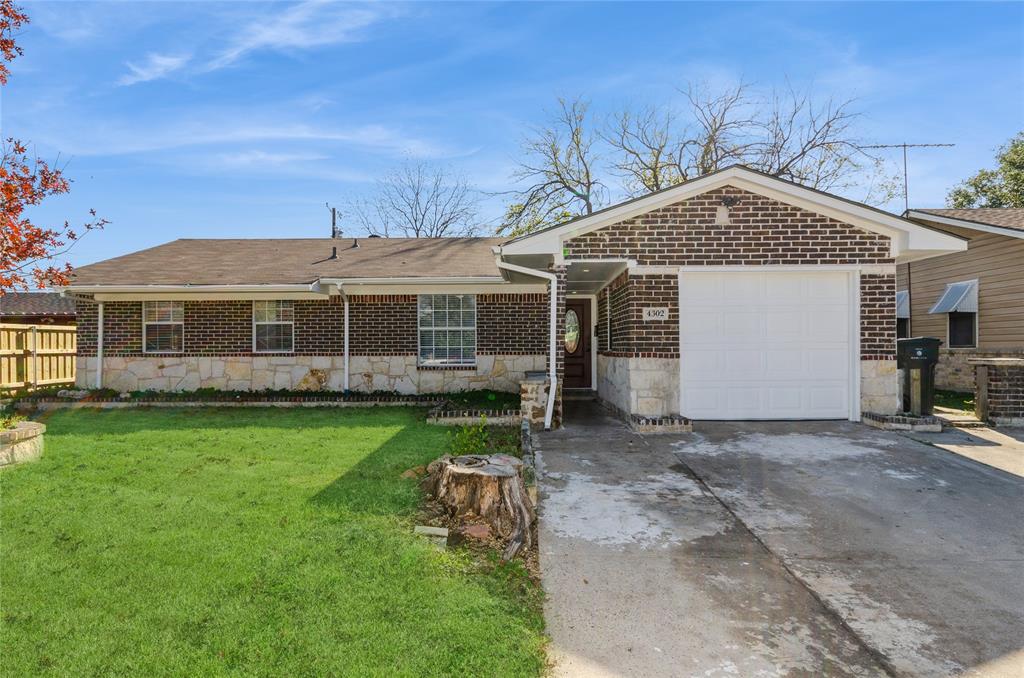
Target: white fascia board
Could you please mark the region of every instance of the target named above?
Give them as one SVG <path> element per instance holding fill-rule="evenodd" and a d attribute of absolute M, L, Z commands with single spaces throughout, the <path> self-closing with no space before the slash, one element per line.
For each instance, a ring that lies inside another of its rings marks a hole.
<path fill-rule="evenodd" d="M 908 219 L 920 220 L 942 225 L 952 226 L 965 229 L 1008 236 L 1013 238 L 1024 239 L 1024 231 L 1006 228 L 959 219 L 935 215 L 924 212 L 909 210 L 906 214 Z"/>
<path fill-rule="evenodd" d="M 502 246 L 502 253 L 507 255 L 544 253 L 561 255 L 564 240 L 577 237 L 647 212 L 679 202 L 726 185 L 733 186 L 817 213 L 891 238 L 893 258 L 917 250 L 939 251 L 946 253 L 966 250 L 966 243 L 960 239 L 914 223 L 905 219 L 739 167 L 731 168 L 690 181 L 673 188 L 576 221 Z"/>
<path fill-rule="evenodd" d="M 547 284 L 527 284 L 505 283 L 501 285 L 460 284 L 454 285 L 421 284 L 416 286 L 402 285 L 387 285 L 363 284 L 343 286 L 341 291 L 349 297 L 360 296 L 435 294 L 522 294 L 547 293 Z"/>
<path fill-rule="evenodd" d="M 281 292 L 310 293 L 323 296 L 329 294 L 329 289 L 318 282 L 308 284 L 287 284 L 283 285 L 265 284 L 211 285 L 69 285 L 62 289 L 70 293 L 86 294 L 109 293 L 131 294 L 162 293 L 191 294 L 196 293 L 235 293 L 262 292 L 266 293 Z"/>
<path fill-rule="evenodd" d="M 266 285 L 70 285 L 62 289 L 62 294 L 72 296 L 91 295 L 95 301 L 224 300 L 294 299 L 322 299 L 338 292 L 335 286 L 316 283 L 310 284 Z"/>
<path fill-rule="evenodd" d="M 426 277 L 410 278 L 380 277 L 346 278 L 321 278 L 320 282 L 324 284 L 348 285 L 371 284 L 382 284 L 399 286 L 442 285 L 487 284 L 506 284 L 504 278 L 497 276 Z"/>

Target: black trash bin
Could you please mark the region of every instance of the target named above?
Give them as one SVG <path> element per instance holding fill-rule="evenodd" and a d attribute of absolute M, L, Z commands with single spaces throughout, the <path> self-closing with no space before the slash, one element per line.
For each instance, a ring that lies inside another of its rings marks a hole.
<path fill-rule="evenodd" d="M 897 339 L 897 366 L 903 370 L 903 411 L 918 416 L 932 415 L 934 400 L 934 373 L 942 341 L 936 338 L 924 337 Z"/>

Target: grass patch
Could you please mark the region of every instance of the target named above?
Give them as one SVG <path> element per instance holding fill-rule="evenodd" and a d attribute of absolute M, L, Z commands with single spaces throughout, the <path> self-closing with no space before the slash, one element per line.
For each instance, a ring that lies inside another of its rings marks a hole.
<path fill-rule="evenodd" d="M 47 419 L 47 448 L 42 460 L 0 472 L 3 584 L 0 594 L 0 675 L 357 675 L 361 676 L 538 675 L 544 668 L 540 593 L 521 566 L 482 561 L 460 552 L 440 552 L 410 532 L 421 497 L 415 481 L 400 479 L 402 471 L 438 457 L 448 447 L 447 430 L 424 424 L 422 411 L 408 408 L 361 410 L 209 409 L 195 410 L 54 411 Z"/>
<path fill-rule="evenodd" d="M 975 398 L 974 393 L 968 392 L 961 392 L 936 389 L 934 395 L 934 404 L 938 406 L 959 410 L 972 414 L 975 412 Z"/>

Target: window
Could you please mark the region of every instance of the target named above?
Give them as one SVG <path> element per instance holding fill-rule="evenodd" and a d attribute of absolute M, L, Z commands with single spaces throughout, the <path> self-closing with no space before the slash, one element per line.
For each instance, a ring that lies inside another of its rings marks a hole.
<path fill-rule="evenodd" d="M 578 315 L 575 310 L 570 309 L 566 312 L 565 321 L 565 334 L 564 338 L 565 352 L 568 354 L 575 354 L 579 346 L 580 334 L 580 325 Z"/>
<path fill-rule="evenodd" d="M 281 300 L 271 301 L 253 301 L 253 352 L 293 352 L 294 319 L 293 302 Z"/>
<path fill-rule="evenodd" d="M 947 343 L 949 348 L 975 348 L 977 343 L 978 280 L 970 280 L 947 284 L 943 293 L 929 312 L 933 314 L 947 313 Z"/>
<path fill-rule="evenodd" d="M 475 365 L 476 347 L 476 316 L 475 297 L 471 295 L 419 295 L 418 300 L 419 364 L 424 366 L 443 365 Z"/>
<path fill-rule="evenodd" d="M 143 303 L 143 349 L 145 353 L 172 353 L 183 352 L 183 301 L 152 301 Z"/>
<path fill-rule="evenodd" d="M 909 318 L 897 318 L 896 329 L 897 339 L 909 338 L 910 332 Z"/>
<path fill-rule="evenodd" d="M 950 348 L 974 348 L 976 345 L 976 322 L 977 314 L 974 312 L 950 312 L 948 315 L 948 343 Z"/>

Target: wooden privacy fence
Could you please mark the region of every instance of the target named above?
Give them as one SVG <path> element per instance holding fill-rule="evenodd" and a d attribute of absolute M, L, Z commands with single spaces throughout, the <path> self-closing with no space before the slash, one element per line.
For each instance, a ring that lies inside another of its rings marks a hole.
<path fill-rule="evenodd" d="M 76 326 L 0 324 L 0 389 L 34 388 L 40 386 L 60 384 L 73 384 L 75 380 Z"/>

